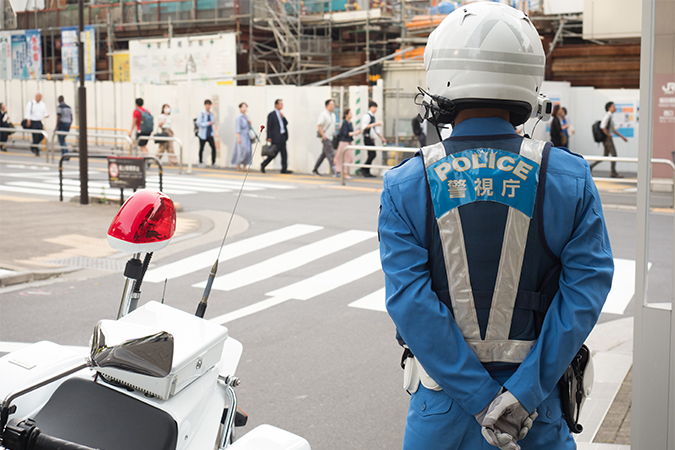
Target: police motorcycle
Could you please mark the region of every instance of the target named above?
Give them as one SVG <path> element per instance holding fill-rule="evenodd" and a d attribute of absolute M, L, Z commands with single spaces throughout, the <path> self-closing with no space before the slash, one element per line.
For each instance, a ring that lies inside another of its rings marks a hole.
<path fill-rule="evenodd" d="M 45 340 L 0 357 L 0 437 L 0 449 L 19 450 L 198 450 L 222 449 L 243 450 L 311 450 L 306 440 L 287 431 L 268 425 L 260 425 L 236 441 L 234 427 L 246 425 L 247 416 L 237 406 L 235 387 L 240 383 L 235 373 L 242 351 L 242 344 L 228 336 L 227 328 L 203 319 L 210 283 L 195 316 L 153 300 L 137 307 L 142 279 L 153 252 L 166 246 L 175 232 L 176 214 L 172 199 L 159 192 L 141 190 L 132 195 L 120 209 L 108 230 L 108 240 L 113 248 L 134 254 L 125 268 L 126 281 L 117 320 L 100 320 L 93 329 L 88 355 Z M 143 263 L 139 259 L 141 252 L 147 252 Z"/>

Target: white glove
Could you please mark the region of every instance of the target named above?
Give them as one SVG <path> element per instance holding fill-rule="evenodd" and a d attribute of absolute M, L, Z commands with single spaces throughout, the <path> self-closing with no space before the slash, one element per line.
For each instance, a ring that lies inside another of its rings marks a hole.
<path fill-rule="evenodd" d="M 497 396 L 491 403 L 482 421 L 482 433 L 487 442 L 498 447 L 502 450 L 521 450 L 516 441 L 525 438 L 538 414 L 536 409 L 531 415 L 510 392 L 506 391 Z"/>

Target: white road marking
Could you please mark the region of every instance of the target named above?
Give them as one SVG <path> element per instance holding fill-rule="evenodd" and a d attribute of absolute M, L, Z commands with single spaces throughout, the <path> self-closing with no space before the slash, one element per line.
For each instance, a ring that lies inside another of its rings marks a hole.
<path fill-rule="evenodd" d="M 358 308 L 382 312 L 386 312 L 385 301 L 385 288 L 382 288 L 364 297 L 349 304 L 350 307 Z"/>
<path fill-rule="evenodd" d="M 611 288 L 606 301 L 602 310 L 603 313 L 619 314 L 620 315 L 624 314 L 626 308 L 634 296 L 635 290 L 635 261 L 625 259 L 615 258 L 614 263 L 615 269 Z M 652 263 L 648 263 L 648 269 L 651 268 Z"/>
<path fill-rule="evenodd" d="M 375 232 L 355 230 L 350 230 L 301 247 L 241 269 L 216 278 L 213 284 L 212 289 L 229 291 L 256 283 L 302 266 L 376 236 Z M 192 285 L 193 287 L 202 288 L 206 287 L 206 281 Z"/>
<path fill-rule="evenodd" d="M 379 249 L 361 256 L 346 263 L 288 286 L 265 294 L 272 297 L 247 306 L 223 315 L 210 319 L 214 322 L 221 324 L 259 312 L 293 299 L 300 300 L 308 300 L 371 274 L 381 269 Z"/>
<path fill-rule="evenodd" d="M 380 257 L 379 250 L 375 250 L 334 268 L 323 272 L 285 287 L 266 293 L 267 296 L 282 297 L 286 297 L 299 300 L 307 300 L 369 275 L 381 269 Z"/>
<path fill-rule="evenodd" d="M 224 246 L 219 260 L 220 262 L 228 260 L 283 242 L 317 231 L 324 227 L 319 226 L 296 224 L 239 241 Z M 156 283 L 186 275 L 210 266 L 213 264 L 218 254 L 218 247 L 148 271 L 144 277 L 144 281 Z"/>
<path fill-rule="evenodd" d="M 278 297 L 274 297 L 250 305 L 214 318 L 209 320 L 215 323 L 221 324 L 221 325 L 246 316 L 259 312 L 287 301 L 290 298 Z"/>

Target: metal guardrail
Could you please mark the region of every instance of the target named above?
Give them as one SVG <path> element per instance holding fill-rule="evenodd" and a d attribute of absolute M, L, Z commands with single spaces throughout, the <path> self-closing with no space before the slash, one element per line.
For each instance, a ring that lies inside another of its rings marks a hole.
<path fill-rule="evenodd" d="M 103 138 L 115 140 L 115 141 L 121 139 L 127 142 L 128 146 L 129 155 L 131 155 L 132 150 L 133 146 L 133 142 L 131 138 L 126 134 L 117 134 L 95 133 L 91 133 L 87 132 L 87 138 Z M 77 137 L 79 140 L 79 132 L 54 131 L 51 141 L 51 150 L 50 148 L 51 160 L 47 157 L 47 162 L 54 162 L 54 154 L 56 146 L 54 140 L 59 136 L 66 136 Z"/>
<path fill-rule="evenodd" d="M 43 149 L 46 157 L 48 163 L 49 161 L 49 145 L 48 147 L 49 139 L 48 134 L 44 130 L 34 129 L 29 129 L 17 127 L 18 128 L 0 128 L 0 132 L 10 132 L 13 134 L 19 133 L 40 134 L 44 137 Z M 31 149 L 29 148 L 35 144 L 29 143 L 27 149 Z"/>
<path fill-rule="evenodd" d="M 66 154 L 61 157 L 59 161 L 59 196 L 60 202 L 63 202 L 63 161 L 72 158 L 79 158 L 79 155 L 75 154 Z M 159 177 L 159 190 L 163 192 L 163 168 L 161 162 L 157 157 L 151 156 L 143 156 L 144 161 L 150 159 L 155 161 L 158 165 Z M 108 159 L 108 157 L 114 157 L 118 155 L 88 155 L 88 159 Z M 120 206 L 122 206 L 124 202 L 124 188 L 120 188 Z"/>
<path fill-rule="evenodd" d="M 387 170 L 392 168 L 394 166 L 370 164 L 350 163 L 344 163 L 344 157 L 347 150 L 362 150 L 382 152 L 385 151 L 390 152 L 415 153 L 420 150 L 418 148 L 387 146 L 377 146 L 355 145 L 350 145 L 345 148 L 341 156 L 341 165 L 343 168 L 341 171 L 341 184 L 345 186 L 345 172 L 344 167 L 353 167 L 383 169 Z"/>
<path fill-rule="evenodd" d="M 174 136 L 173 137 L 167 136 L 159 136 L 151 135 L 149 136 L 138 136 L 134 144 L 137 146 L 140 140 L 149 140 L 147 141 L 153 140 L 163 142 L 176 142 L 179 146 L 179 174 L 182 174 L 183 162 L 183 145 L 182 141 L 178 138 Z"/>
<path fill-rule="evenodd" d="M 617 162 L 638 163 L 638 158 L 626 157 L 618 157 L 596 156 L 590 156 L 582 155 L 586 161 L 592 161 Z M 663 164 L 667 165 L 673 169 L 673 198 L 672 202 L 671 207 L 675 208 L 675 163 L 671 160 L 660 158 L 651 158 L 651 164 Z"/>

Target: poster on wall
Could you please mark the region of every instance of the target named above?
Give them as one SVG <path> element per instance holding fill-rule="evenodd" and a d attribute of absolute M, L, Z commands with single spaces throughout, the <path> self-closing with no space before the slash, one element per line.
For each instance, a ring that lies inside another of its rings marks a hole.
<path fill-rule="evenodd" d="M 635 129 L 637 125 L 637 106 L 634 100 L 622 101 L 615 102 L 616 110 L 612 117 L 613 122 L 616 130 L 625 137 L 629 139 L 635 137 Z"/>
<path fill-rule="evenodd" d="M 26 65 L 27 75 L 28 78 L 37 80 L 41 79 L 42 71 L 42 59 L 41 38 L 41 34 L 40 30 L 26 30 L 25 33 L 26 47 L 27 61 Z"/>
<path fill-rule="evenodd" d="M 61 27 L 61 36 L 62 44 L 61 48 L 62 56 L 62 73 L 66 78 L 70 77 L 77 78 L 79 75 L 78 40 L 78 27 Z M 85 63 L 85 80 L 90 81 L 95 80 L 95 72 L 96 50 L 94 26 L 88 25 L 84 27 Z"/>
<path fill-rule="evenodd" d="M 5 32 L 0 34 L 0 79 L 12 79 L 12 71 L 11 44 L 11 33 Z"/>
<path fill-rule="evenodd" d="M 27 56 L 25 33 L 11 35 L 11 48 L 12 70 L 12 78 L 17 79 L 28 79 Z"/>
<path fill-rule="evenodd" d="M 232 80 L 237 73 L 236 62 L 236 40 L 235 33 L 224 33 L 215 35 L 166 39 L 134 40 L 129 42 L 129 52 L 131 81 L 135 83 L 162 83 L 193 80 Z"/>
<path fill-rule="evenodd" d="M 130 82 L 130 76 L 129 51 L 125 52 L 115 52 L 113 55 L 113 81 L 118 82 Z"/>

